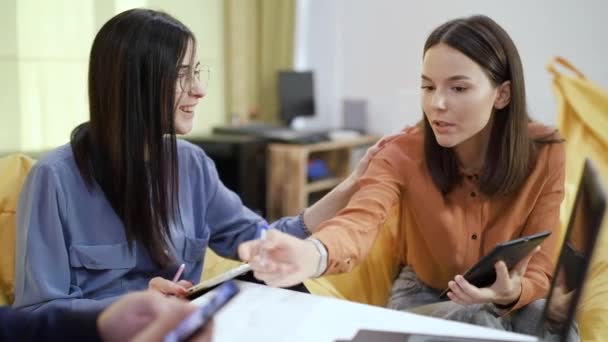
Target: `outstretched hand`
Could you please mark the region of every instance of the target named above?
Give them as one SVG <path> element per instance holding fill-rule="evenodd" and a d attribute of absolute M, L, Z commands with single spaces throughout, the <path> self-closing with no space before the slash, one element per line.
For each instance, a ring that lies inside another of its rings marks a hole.
<path fill-rule="evenodd" d="M 263 281 L 270 286 L 281 287 L 286 287 L 298 284 L 311 277 L 316 273 L 320 255 L 313 243 L 309 241 L 296 238 L 271 228 L 267 233 L 265 240 L 253 240 L 242 243 L 238 248 L 239 256 L 243 261 L 249 262 L 256 278 Z"/>

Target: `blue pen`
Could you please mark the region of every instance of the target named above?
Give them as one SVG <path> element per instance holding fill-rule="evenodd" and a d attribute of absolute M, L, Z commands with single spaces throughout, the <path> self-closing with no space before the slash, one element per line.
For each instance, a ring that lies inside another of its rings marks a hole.
<path fill-rule="evenodd" d="M 266 220 L 262 220 L 256 224 L 256 238 L 259 239 L 263 239 L 265 238 L 266 232 L 269 228 L 269 225 Z"/>
<path fill-rule="evenodd" d="M 266 235 L 269 228 L 268 224 L 265 220 L 261 220 L 263 221 L 259 222 L 256 228 L 257 230 L 257 235 L 259 239 L 263 241 L 266 240 Z M 263 248 L 260 251 L 260 262 L 261 266 L 265 266 L 266 262 L 266 254 Z"/>

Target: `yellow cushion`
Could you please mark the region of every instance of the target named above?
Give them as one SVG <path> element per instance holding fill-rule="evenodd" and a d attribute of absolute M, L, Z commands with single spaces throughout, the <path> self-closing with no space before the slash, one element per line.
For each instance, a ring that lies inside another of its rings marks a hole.
<path fill-rule="evenodd" d="M 405 238 L 400 235 L 403 231 L 399 229 L 401 220 L 408 217 L 402 218 L 400 205 L 395 205 L 380 230 L 377 238 L 368 256 L 349 273 L 326 276 L 305 281 L 305 285 L 312 294 L 328 296 L 371 305 L 386 306 L 394 279 L 399 271 L 399 267 L 403 260 L 405 253 L 403 242 Z"/>
<path fill-rule="evenodd" d="M 237 267 L 242 264 L 242 262 L 229 259 L 219 256 L 215 253 L 208 247 L 205 255 L 204 266 L 203 271 L 201 277 L 201 281 L 210 279 L 229 270 Z"/>
<path fill-rule="evenodd" d="M 16 211 L 18 199 L 21 188 L 30 169 L 35 161 L 27 156 L 21 155 L 11 155 L 0 159 L 0 303 L 5 304 L 12 303 L 14 296 L 14 275 L 15 243 Z"/>

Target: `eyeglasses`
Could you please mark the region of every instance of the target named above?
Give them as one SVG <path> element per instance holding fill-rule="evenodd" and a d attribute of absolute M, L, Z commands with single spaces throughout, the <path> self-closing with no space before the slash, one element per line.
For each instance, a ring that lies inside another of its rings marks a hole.
<path fill-rule="evenodd" d="M 186 73 L 178 75 L 178 82 L 181 90 L 185 92 L 190 91 L 193 84 L 194 80 L 198 81 L 203 89 L 207 90 L 209 82 L 210 76 L 210 69 L 208 65 L 202 65 L 194 69 L 192 73 Z"/>

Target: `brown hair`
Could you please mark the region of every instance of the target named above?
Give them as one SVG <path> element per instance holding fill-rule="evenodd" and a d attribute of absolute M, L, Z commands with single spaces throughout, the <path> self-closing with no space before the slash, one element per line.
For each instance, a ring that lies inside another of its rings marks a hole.
<path fill-rule="evenodd" d="M 89 101 L 90 121 L 73 129 L 71 141 L 72 149 L 80 172 L 91 189 L 96 181 L 114 210 L 123 223 L 131 248 L 134 241 L 140 242 L 158 266 L 167 266 L 173 258 L 167 253 L 171 226 L 179 216 L 179 200 L 177 147 L 174 124 L 175 102 L 175 88 L 178 77 L 179 64 L 183 60 L 189 42 L 195 47 L 195 38 L 191 31 L 180 22 L 166 13 L 142 9 L 134 9 L 120 13 L 105 23 L 96 36 L 90 53 L 89 72 Z"/>
<path fill-rule="evenodd" d="M 480 192 L 490 196 L 510 193 L 518 189 L 527 177 L 532 167 L 536 149 L 535 142 L 548 143 L 557 142 L 552 135 L 535 141 L 530 135 L 527 127 L 530 120 L 527 110 L 523 70 L 521 60 L 515 45 L 507 33 L 495 21 L 485 16 L 478 15 L 449 21 L 438 27 L 430 34 L 425 43 L 423 56 L 432 47 L 438 44 L 445 44 L 459 51 L 477 63 L 483 70 L 493 85 L 498 86 L 507 81 L 511 82 L 511 99 L 507 106 L 494 112 L 490 138 L 483 169 L 479 179 Z M 447 194 L 462 181 L 457 158 L 453 149 L 439 146 L 427 117 L 423 115 L 425 159 L 433 181 L 443 194 Z"/>

